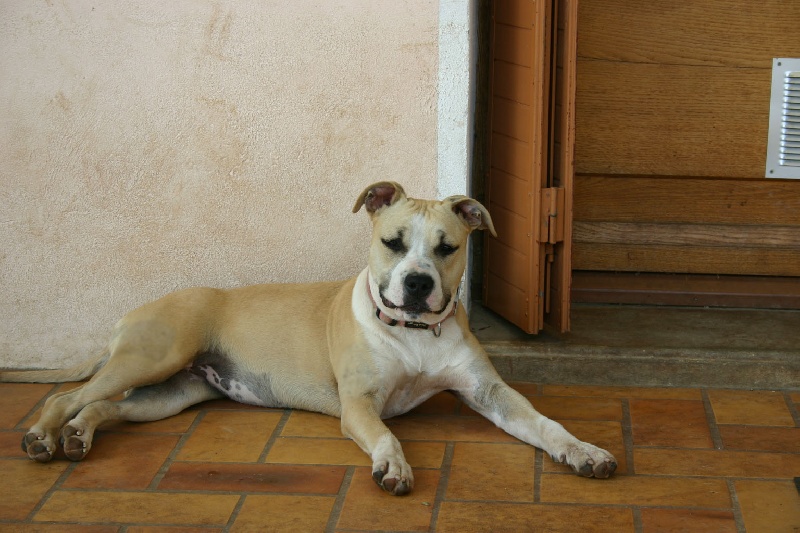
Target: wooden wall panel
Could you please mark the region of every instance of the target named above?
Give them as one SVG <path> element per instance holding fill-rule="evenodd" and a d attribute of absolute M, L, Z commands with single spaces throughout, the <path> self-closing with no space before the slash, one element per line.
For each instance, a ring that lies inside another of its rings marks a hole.
<path fill-rule="evenodd" d="M 631 0 L 588 0 L 579 4 L 577 167 L 578 173 L 599 173 L 762 178 L 764 174 L 772 57 L 800 57 L 800 2 L 785 0 L 767 0 L 756 2 L 721 0 L 694 0 L 690 2 L 638 2 Z"/>
<path fill-rule="evenodd" d="M 713 180 L 698 178 L 681 179 L 650 176 L 579 175 L 576 182 L 575 205 L 575 221 L 638 222 L 773 225 L 787 225 L 800 226 L 800 181 L 782 180 Z"/>
<path fill-rule="evenodd" d="M 752 248 L 744 246 L 673 246 L 585 243 L 575 242 L 573 250 L 573 267 L 578 270 L 608 270 L 626 272 L 696 273 L 730 275 L 795 276 L 800 276 L 800 249 L 784 248 Z"/>
<path fill-rule="evenodd" d="M 723 307 L 789 309 L 800 309 L 800 284 L 796 277 L 775 277 L 739 276 L 664 274 L 660 273 L 619 273 L 580 271 L 575 274 L 573 280 L 573 301 L 585 303 L 602 303 Z"/>
<path fill-rule="evenodd" d="M 794 297 L 780 299 L 782 306 L 798 302 L 800 279 L 800 181 L 764 179 L 772 57 L 800 57 L 800 2 L 785 0 L 694 0 L 690 2 L 643 2 L 631 0 L 584 0 L 579 3 L 575 212 L 573 268 L 583 296 L 635 303 L 658 302 L 658 294 L 669 294 L 663 303 L 696 301 L 713 306 L 722 301 L 775 306 L 775 291 L 792 286 Z M 747 298 L 738 298 L 736 286 L 746 286 Z M 713 283 L 718 275 L 727 279 L 723 285 Z M 753 289 L 753 285 L 769 285 L 770 290 Z M 725 294 L 718 299 L 710 295 L 716 291 Z M 779 285 L 771 284 L 770 279 L 782 279 Z M 688 287 L 680 296 L 680 286 Z"/>
<path fill-rule="evenodd" d="M 624 0 L 585 0 L 579 3 L 579 28 L 578 55 L 583 58 L 638 63 L 738 67 L 771 69 L 771 57 L 800 57 L 800 41 L 798 37 L 800 14 L 800 2 L 793 0 L 761 0 L 755 1 L 705 0 L 656 2 Z"/>
<path fill-rule="evenodd" d="M 771 75 L 771 70 L 578 60 L 576 164 L 578 173 L 596 173 L 755 178 L 764 176 Z"/>
<path fill-rule="evenodd" d="M 631 176 L 584 176 L 578 176 L 575 196 L 574 251 L 573 264 L 575 270 L 598 271 L 691 273 L 733 275 L 800 276 L 800 183 L 786 180 L 720 180 Z"/>
<path fill-rule="evenodd" d="M 737 246 L 753 248 L 764 248 L 787 247 L 800 249 L 800 226 L 767 226 L 696 224 L 668 224 L 601 222 L 575 222 L 573 238 L 579 242 L 610 244 L 687 246 Z"/>

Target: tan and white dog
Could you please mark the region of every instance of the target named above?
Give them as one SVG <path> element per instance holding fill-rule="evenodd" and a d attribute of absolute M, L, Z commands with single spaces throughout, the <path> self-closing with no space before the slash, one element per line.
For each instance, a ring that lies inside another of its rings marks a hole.
<path fill-rule="evenodd" d="M 372 459 L 373 478 L 385 490 L 398 496 L 413 489 L 413 475 L 398 441 L 381 419 L 405 413 L 438 392 L 448 390 L 510 434 L 547 452 L 556 461 L 569 464 L 580 476 L 607 478 L 618 464 L 610 453 L 577 439 L 557 423 L 538 413 L 525 398 L 504 383 L 469 329 L 467 315 L 458 304 L 459 285 L 467 262 L 467 238 L 474 229 L 495 231 L 489 213 L 478 201 L 459 195 L 435 202 L 409 198 L 398 183 L 383 182 L 370 185 L 358 198 L 352 212 L 364 206 L 374 222 L 368 267 L 349 281 L 311 284 L 267 284 L 227 290 L 195 288 L 173 293 L 128 313 L 116 326 L 107 348 L 96 358 L 70 369 L 0 372 L 0 381 L 33 382 L 59 382 L 92 379 L 78 388 L 49 397 L 40 417 L 23 439 L 22 447 L 32 460 L 49 462 L 60 442 L 68 459 L 82 460 L 91 448 L 93 435 L 99 424 L 112 420 L 155 421 L 176 414 L 198 402 L 224 397 L 259 406 L 303 409 L 340 417 L 343 434 L 353 439 Z M 110 400 L 127 391 L 123 400 Z"/>

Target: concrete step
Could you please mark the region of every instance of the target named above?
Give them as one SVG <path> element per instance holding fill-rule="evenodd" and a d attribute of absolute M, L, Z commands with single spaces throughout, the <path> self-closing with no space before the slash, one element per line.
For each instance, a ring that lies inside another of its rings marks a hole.
<path fill-rule="evenodd" d="M 471 325 L 504 380 L 611 386 L 717 387 L 741 389 L 781 389 L 800 390 L 800 310 L 722 309 L 628 306 L 577 305 L 572 308 L 572 331 L 562 335 L 545 332 L 535 335 L 528 335 L 476 302 L 471 308 Z"/>

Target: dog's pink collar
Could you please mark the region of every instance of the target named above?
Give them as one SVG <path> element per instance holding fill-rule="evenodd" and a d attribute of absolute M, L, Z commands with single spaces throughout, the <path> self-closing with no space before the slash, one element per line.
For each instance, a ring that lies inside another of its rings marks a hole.
<path fill-rule="evenodd" d="M 415 329 L 426 329 L 431 330 L 436 338 L 440 337 L 442 323 L 456 314 L 458 308 L 460 288 L 457 292 L 452 311 L 440 321 L 434 324 L 429 324 L 424 322 L 396 320 L 384 313 L 379 307 L 372 294 L 369 279 L 367 279 L 367 287 L 370 298 L 376 310 L 376 317 L 382 322 L 390 326 L 397 326 Z"/>

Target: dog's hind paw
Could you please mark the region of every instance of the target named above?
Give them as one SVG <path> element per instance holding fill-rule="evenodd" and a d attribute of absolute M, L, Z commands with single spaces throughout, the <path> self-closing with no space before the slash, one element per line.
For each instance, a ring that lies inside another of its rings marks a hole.
<path fill-rule="evenodd" d="M 30 432 L 23 437 L 22 444 L 23 451 L 27 453 L 30 459 L 42 463 L 48 462 L 53 458 L 54 448 L 51 442 L 46 435 Z"/>
<path fill-rule="evenodd" d="M 81 429 L 69 424 L 62 429 L 61 438 L 61 442 L 66 456 L 73 461 L 80 461 L 85 457 L 91 447 L 91 439 L 92 435 Z"/>

